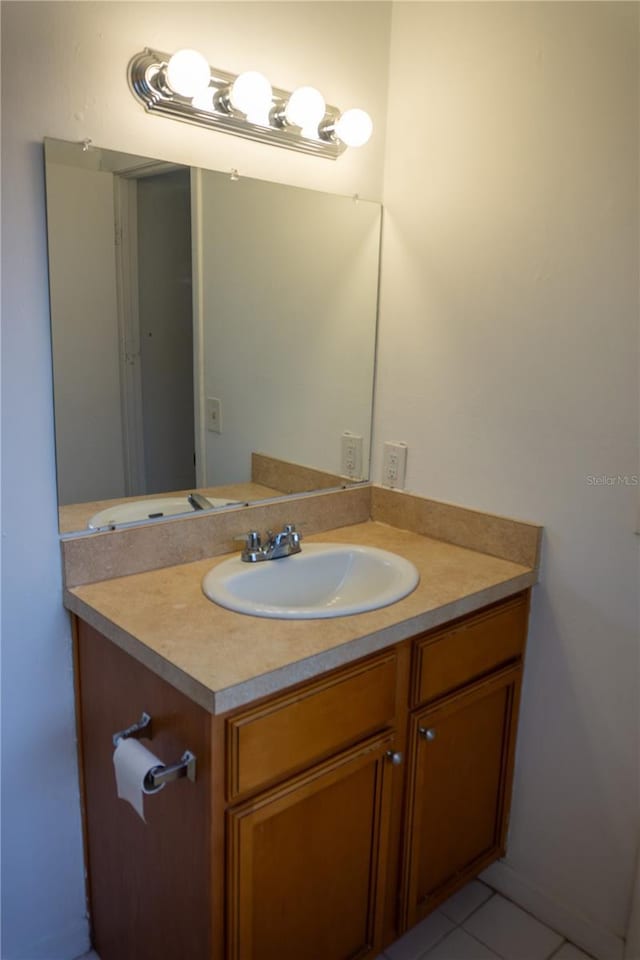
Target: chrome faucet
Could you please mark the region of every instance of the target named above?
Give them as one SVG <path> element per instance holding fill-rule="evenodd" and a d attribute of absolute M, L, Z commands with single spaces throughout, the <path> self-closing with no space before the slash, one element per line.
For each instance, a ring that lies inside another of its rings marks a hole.
<path fill-rule="evenodd" d="M 187 500 L 194 511 L 212 510 L 213 506 L 207 498 L 196 492 L 193 492 L 188 495 Z"/>
<path fill-rule="evenodd" d="M 246 542 L 241 555 L 241 559 L 246 562 L 256 562 L 281 558 L 301 552 L 300 542 L 302 537 L 293 524 L 286 524 L 281 532 L 275 534 L 271 531 L 267 531 L 264 544 L 259 532 L 254 530 L 241 537 L 235 538 Z"/>

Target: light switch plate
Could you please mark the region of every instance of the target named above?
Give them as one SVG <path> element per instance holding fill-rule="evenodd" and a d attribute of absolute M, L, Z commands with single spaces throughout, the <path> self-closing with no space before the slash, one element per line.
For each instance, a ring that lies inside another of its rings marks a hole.
<path fill-rule="evenodd" d="M 221 402 L 218 398 L 212 397 L 206 397 L 206 426 L 208 431 L 221 434 L 222 430 L 221 417 Z"/>

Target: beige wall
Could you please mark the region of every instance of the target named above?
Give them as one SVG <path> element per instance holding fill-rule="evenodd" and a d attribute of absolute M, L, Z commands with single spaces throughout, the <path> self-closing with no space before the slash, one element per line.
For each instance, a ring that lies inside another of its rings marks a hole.
<path fill-rule="evenodd" d="M 383 439 L 409 441 L 408 487 L 419 492 L 539 521 L 547 528 L 542 584 L 536 591 L 524 697 L 508 864 L 496 880 L 602 957 L 620 957 L 637 844 L 637 583 L 636 492 L 624 486 L 589 485 L 586 477 L 637 473 L 637 297 L 638 3 L 430 3 L 394 3 L 388 148 L 384 183 L 385 237 L 375 450 L 379 477 Z M 3 957 L 67 960 L 87 945 L 75 763 L 69 628 L 61 607 L 55 497 L 41 139 L 48 135 L 219 169 L 372 199 L 382 198 L 389 14 L 386 3 L 18 3 L 2 4 L 3 316 L 3 720 L 4 808 Z M 335 164 L 145 115 L 126 88 L 123 65 L 146 44 L 170 49 L 197 44 L 214 64 L 234 70 L 260 67 L 284 88 L 311 80 L 339 105 L 360 104 L 374 115 L 377 135 L 365 152 L 351 151 Z"/>
<path fill-rule="evenodd" d="M 122 416 L 117 325 L 116 268 L 114 252 L 114 194 L 112 174 L 96 169 L 81 169 L 51 160 L 47 165 L 47 234 L 56 241 L 49 244 L 49 265 L 53 352 L 55 356 L 54 384 L 57 422 L 57 478 L 59 503 L 66 504 L 127 495 L 122 444 Z"/>
<path fill-rule="evenodd" d="M 70 628 L 62 607 L 56 510 L 42 142 L 44 136 L 80 141 L 89 137 L 97 145 L 199 166 L 238 170 L 245 175 L 380 200 L 382 189 L 390 7 L 385 3 L 44 2 L 5 2 L 2 6 L 2 188 L 3 596 L 2 708 L 3 712 L 3 905 L 2 956 L 8 960 L 70 960 L 88 946 L 75 755 Z M 290 89 L 305 82 L 317 85 L 329 100 L 345 108 L 356 103 L 371 112 L 377 133 L 366 151 L 350 151 L 336 163 L 146 115 L 127 88 L 126 64 L 145 44 L 167 50 L 196 45 L 214 65 L 234 71 L 261 69 L 279 86 Z"/>
<path fill-rule="evenodd" d="M 341 472 L 341 434 L 346 430 L 363 437 L 363 464 L 368 478 L 377 309 L 381 211 L 380 204 L 246 179 L 234 183 L 225 174 L 195 171 L 192 192 L 194 236 L 199 237 L 199 253 L 194 262 L 194 287 L 199 293 L 199 320 L 202 326 L 204 395 L 219 398 L 222 410 L 222 433 L 203 432 L 206 475 L 198 485 L 207 486 L 250 480 L 253 451 L 337 474 Z"/>
<path fill-rule="evenodd" d="M 621 957 L 638 837 L 638 538 L 634 535 L 638 489 L 630 486 L 589 483 L 588 477 L 638 473 L 638 3 L 394 3 L 384 196 L 385 214 L 380 343 L 374 445 L 379 476 L 382 440 L 403 439 L 409 445 L 407 487 L 420 493 L 541 522 L 547 528 L 541 583 L 535 592 L 507 861 L 491 874 L 510 894 L 603 958 Z"/>

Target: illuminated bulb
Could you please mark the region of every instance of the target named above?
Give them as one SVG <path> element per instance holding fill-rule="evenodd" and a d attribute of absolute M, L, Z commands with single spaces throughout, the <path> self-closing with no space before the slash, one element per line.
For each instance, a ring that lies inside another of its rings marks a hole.
<path fill-rule="evenodd" d="M 368 113 L 358 108 L 354 108 L 346 111 L 341 115 L 335 126 L 335 133 L 338 138 L 349 147 L 357 147 L 366 144 L 370 138 L 373 130 L 373 123 Z"/>
<path fill-rule="evenodd" d="M 245 114 L 248 121 L 255 123 L 268 124 L 268 116 L 272 101 L 272 88 L 270 83 L 264 75 L 256 71 L 248 71 L 239 75 L 232 85 L 229 94 L 229 101 L 235 109 Z"/>
<path fill-rule="evenodd" d="M 323 118 L 326 110 L 325 100 L 317 89 L 308 86 L 304 86 L 297 89 L 293 92 L 287 103 L 285 111 L 285 118 L 288 123 L 302 128 L 302 136 L 314 138 L 318 136 L 318 126 Z"/>
<path fill-rule="evenodd" d="M 213 88 L 209 87 L 208 88 L 198 93 L 192 100 L 192 106 L 200 110 L 207 112 L 214 112 L 215 108 L 213 99 L 215 92 Z"/>
<path fill-rule="evenodd" d="M 194 98 L 202 94 L 209 85 L 210 77 L 210 67 L 204 56 L 195 50 L 183 49 L 174 54 L 170 59 L 167 66 L 165 75 L 167 84 L 173 92 L 185 97 Z"/>

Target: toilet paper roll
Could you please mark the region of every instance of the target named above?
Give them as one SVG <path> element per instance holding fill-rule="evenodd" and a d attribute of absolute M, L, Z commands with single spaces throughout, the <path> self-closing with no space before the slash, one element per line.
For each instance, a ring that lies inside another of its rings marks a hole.
<path fill-rule="evenodd" d="M 134 738 L 124 738 L 119 740 L 113 755 L 113 759 L 118 797 L 130 803 L 142 819 L 146 822 L 144 814 L 144 794 L 155 794 L 164 788 L 165 784 L 149 789 L 144 786 L 145 775 L 153 768 L 166 766 L 155 755 Z"/>

